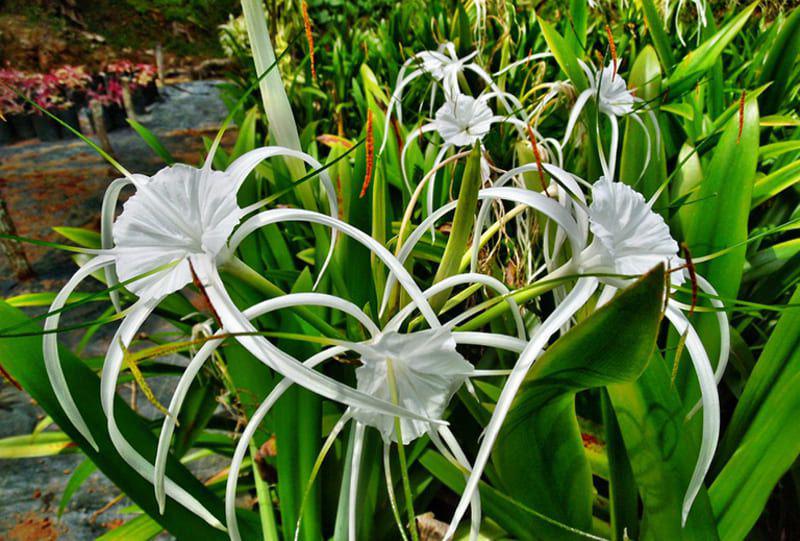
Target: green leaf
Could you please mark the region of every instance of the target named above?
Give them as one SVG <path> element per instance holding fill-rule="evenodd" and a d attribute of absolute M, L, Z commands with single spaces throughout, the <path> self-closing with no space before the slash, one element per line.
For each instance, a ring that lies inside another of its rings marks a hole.
<path fill-rule="evenodd" d="M 135 130 L 148 146 L 168 165 L 172 165 L 176 161 L 172 155 L 155 135 L 148 129 L 140 123 L 131 118 L 127 118 L 127 121 L 131 127 Z"/>
<path fill-rule="evenodd" d="M 479 483 L 482 511 L 510 534 L 523 541 L 534 540 L 554 540 L 573 541 L 591 539 L 601 539 L 589 533 L 578 530 L 535 511 L 514 500 L 483 482 Z M 428 450 L 420 457 L 420 463 L 433 475 L 457 494 L 463 491 L 466 483 L 461 470 L 438 453 Z"/>
<path fill-rule="evenodd" d="M 86 458 L 74 469 L 65 487 L 60 500 L 57 514 L 60 519 L 69 502 L 79 487 L 87 480 L 89 476 L 98 469 L 91 460 Z"/>
<path fill-rule="evenodd" d="M 742 442 L 713 484 L 709 492 L 717 521 L 721 539 L 736 541 L 744 539 L 759 518 L 775 486 L 797 459 L 800 452 L 800 425 L 797 421 L 797 413 L 800 409 L 800 393 L 796 392 L 800 384 L 800 373 L 796 369 L 787 372 L 763 403 Z"/>
<path fill-rule="evenodd" d="M 585 90 L 588 86 L 588 81 L 585 74 L 578 63 L 578 59 L 572 48 L 556 30 L 554 27 L 542 19 L 537 19 L 549 49 L 553 54 L 558 64 L 575 86 L 578 92 Z"/>
<path fill-rule="evenodd" d="M 478 196 L 482 183 L 480 167 L 481 153 L 480 145 L 476 145 L 468 156 L 462 179 L 451 230 L 443 257 L 435 275 L 434 283 L 438 282 L 458 273 L 462 258 L 469 249 L 469 239 L 473 228 L 477 206 Z M 449 296 L 449 291 L 443 291 L 431 299 L 431 305 L 435 310 L 441 307 Z"/>
<path fill-rule="evenodd" d="M 97 249 L 101 248 L 101 242 L 100 233 L 89 229 L 74 227 L 53 227 L 54 231 L 64 237 L 74 242 L 80 246 L 93 249 Z"/>
<path fill-rule="evenodd" d="M 493 454 L 493 460 L 502 484 L 508 494 L 519 502 L 556 520 L 582 530 L 589 530 L 592 526 L 592 479 L 575 413 L 574 395 L 580 391 L 636 379 L 645 367 L 655 345 L 661 314 L 664 284 L 664 268 L 658 267 L 587 318 L 554 343 L 533 365 L 515 399 Z"/>
<path fill-rule="evenodd" d="M 52 456 L 58 454 L 74 445 L 67 435 L 62 432 L 46 432 L 36 435 L 28 435 L 12 436 L 0 439 L 0 459 L 11 459 L 41 457 Z"/>
<path fill-rule="evenodd" d="M 796 73 L 794 67 L 800 54 L 800 10 L 795 9 L 783 23 L 779 33 L 768 53 L 758 80 L 759 84 L 773 83 L 764 95 L 760 103 L 764 113 L 771 114 L 779 111 L 787 94 L 791 89 L 791 80 Z"/>
<path fill-rule="evenodd" d="M 119 526 L 98 537 L 95 541 L 148 541 L 160 533 L 163 529 L 160 524 L 147 515 L 140 515 Z"/>
<path fill-rule="evenodd" d="M 797 288 L 789 303 L 794 307 L 784 310 L 749 378 L 735 409 L 717 454 L 717 464 L 724 464 L 734 453 L 742 440 L 748 432 L 758 414 L 765 408 L 765 403 L 770 395 L 776 392 L 781 388 L 788 389 L 789 394 L 796 394 L 793 389 L 785 387 L 785 383 L 800 371 L 800 306 L 800 288 Z"/>
<path fill-rule="evenodd" d="M 783 167 L 765 176 L 758 179 L 753 186 L 752 203 L 753 207 L 757 206 L 772 198 L 786 189 L 800 182 L 800 159 Z"/>
<path fill-rule="evenodd" d="M 657 541 L 662 539 L 707 541 L 717 539 L 714 517 L 706 491 L 702 488 L 696 498 L 685 527 L 681 527 L 681 513 L 684 495 L 694 468 L 699 448 L 684 424 L 684 413 L 680 398 L 671 383 L 669 370 L 660 355 L 655 354 L 638 381 L 608 386 L 608 390 L 643 504 L 642 532 L 639 539 Z"/>
<path fill-rule="evenodd" d="M 666 71 L 670 71 L 675 62 L 670 43 L 662 18 L 653 0 L 641 0 L 641 4 L 645 23 L 649 31 L 652 42 L 660 60 L 662 66 Z"/>
<path fill-rule="evenodd" d="M 712 68 L 724 50 L 739 33 L 746 22 L 759 3 L 757 0 L 741 11 L 709 39 L 705 41 L 696 49 L 688 53 L 669 76 L 667 87 L 670 94 L 678 95 L 693 88 L 696 83 Z"/>
<path fill-rule="evenodd" d="M 53 419 L 70 438 L 79 444 L 84 452 L 109 479 L 164 528 L 179 538 L 227 539 L 227 535 L 212 527 L 172 500 L 168 498 L 165 514 L 159 514 L 151 482 L 143 478 L 122 459 L 113 447 L 106 429 L 106 420 L 100 402 L 100 386 L 98 377 L 68 350 L 60 351 L 62 365 L 66 379 L 73 391 L 73 396 L 88 425 L 94 427 L 94 435 L 100 451 L 95 451 L 68 421 L 53 392 L 44 366 L 40 337 L 28 337 L 0 339 L 0 364 Z M 145 422 L 117 397 L 114 407 L 119 426 L 133 447 L 150 460 L 154 460 L 156 439 Z M 223 502 L 174 459 L 170 459 L 167 469 L 169 477 L 188 491 L 220 519 L 224 521 Z M 35 332 L 41 328 L 32 323 L 25 324 L 29 319 L 24 313 L 0 301 L 0 319 L 12 325 L 24 324 L 21 330 Z M 241 523 L 249 535 L 257 535 L 257 526 L 250 520 Z"/>

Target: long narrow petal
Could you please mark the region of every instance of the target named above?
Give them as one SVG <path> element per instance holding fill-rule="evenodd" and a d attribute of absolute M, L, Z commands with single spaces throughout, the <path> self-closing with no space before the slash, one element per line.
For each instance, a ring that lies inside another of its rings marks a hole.
<path fill-rule="evenodd" d="M 95 450 L 99 450 L 90 430 L 73 399 L 63 372 L 58 351 L 57 332 L 49 332 L 43 336 L 43 355 L 45 366 L 51 386 L 58 401 L 68 419 Z M 113 258 L 109 256 L 98 256 L 88 262 L 78 270 L 58 293 L 50 307 L 48 312 L 56 312 L 64 307 L 69 297 L 82 281 L 96 271 L 113 263 Z M 50 316 L 44 321 L 44 331 L 52 331 L 58 328 L 60 317 L 60 311 Z"/>
<path fill-rule="evenodd" d="M 406 290 L 432 328 L 441 326 L 433 310 L 423 296 L 419 287 L 400 261 L 381 244 L 364 232 L 342 221 L 317 213 L 296 209 L 276 209 L 261 213 L 249 219 L 235 232 L 230 241 L 230 249 L 235 250 L 239 243 L 253 231 L 270 224 L 285 221 L 303 221 L 325 225 L 336 229 L 349 236 L 369 249 L 386 265 L 390 272 L 389 278 L 394 277 Z"/>
<path fill-rule="evenodd" d="M 408 76 L 405 76 L 405 71 L 414 59 L 410 58 L 404 64 L 398 74 L 398 79 L 390 99 L 385 116 L 383 140 L 378 153 L 382 154 L 385 149 L 388 140 L 390 129 L 391 116 L 396 106 L 398 111 L 401 111 L 402 95 L 405 86 L 424 73 L 422 69 L 413 70 Z M 398 115 L 398 121 L 400 121 L 400 115 Z"/>
<path fill-rule="evenodd" d="M 235 510 L 235 504 L 239 472 L 250 442 L 258 428 L 272 407 L 283 394 L 289 389 L 293 382 L 288 379 L 283 379 L 274 388 L 253 414 L 239 439 L 231 461 L 226 486 L 225 507 L 227 528 L 232 541 L 241 541 Z M 331 358 L 346 351 L 345 348 L 336 346 L 318 353 L 306 360 L 304 364 L 310 369 Z"/>
<path fill-rule="evenodd" d="M 502 391 L 490 420 L 484 432 L 484 436 L 471 474 L 455 512 L 449 528 L 444 538 L 451 538 L 459 524 L 473 495 L 477 490 L 479 481 L 489 459 L 493 447 L 501 428 L 519 388 L 532 364 L 541 353 L 551 337 L 563 325 L 585 304 L 597 288 L 598 282 L 596 278 L 580 278 L 574 288 L 534 333 L 530 341 L 518 360 Z"/>
<path fill-rule="evenodd" d="M 637 179 L 637 183 L 644 175 L 651 161 L 651 156 L 653 151 L 651 137 L 648 129 L 643 120 L 636 114 L 633 114 L 628 116 L 631 118 L 639 125 L 643 132 L 645 139 L 646 147 L 645 160 L 641 171 Z"/>
<path fill-rule="evenodd" d="M 452 433 L 447 427 L 441 427 L 438 432 L 450 448 L 454 456 L 461 466 L 471 473 L 472 467 L 466 455 L 461 448 L 457 440 Z M 480 493 L 476 491 L 471 501 L 471 516 L 470 541 L 477 541 L 480 528 L 481 518 L 481 506 Z"/>
<path fill-rule="evenodd" d="M 323 168 L 322 164 L 305 152 L 278 146 L 269 146 L 260 148 L 247 152 L 232 163 L 227 171 L 239 187 L 255 167 L 264 160 L 277 156 L 298 158 L 316 170 Z M 326 169 L 319 172 L 320 181 L 326 193 L 331 216 L 335 218 L 339 214 L 337 193 Z M 334 230 L 331 236 L 330 246 L 324 262 L 315 281 L 314 288 L 316 288 L 325 272 L 332 258 L 336 243 L 336 231 Z"/>
<path fill-rule="evenodd" d="M 470 332 L 454 332 L 453 337 L 457 344 L 466 345 L 476 345 L 507 350 L 517 353 L 522 353 L 527 345 L 527 341 L 511 336 L 503 335 L 492 333 L 468 331 Z"/>
<path fill-rule="evenodd" d="M 578 97 L 569 117 L 565 133 L 561 143 L 562 148 L 566 146 L 566 144 L 569 140 L 575 125 L 581 113 L 587 102 L 591 97 L 593 93 L 593 89 L 586 89 Z"/>
<path fill-rule="evenodd" d="M 114 403 L 117 382 L 123 359 L 123 347 L 127 348 L 142 325 L 158 304 L 161 299 L 150 299 L 137 302 L 131 309 L 129 314 L 122 322 L 113 338 L 105 359 L 101 380 L 101 403 L 107 418 L 107 426 L 112 443 L 123 459 L 140 475 L 147 479 L 152 479 L 154 474 L 154 466 L 137 451 L 126 439 L 119 429 L 114 416 Z M 224 530 L 222 523 L 192 495 L 170 479 L 166 479 L 166 494 L 216 528 Z"/>
<path fill-rule="evenodd" d="M 101 247 L 109 251 L 113 246 L 113 229 L 114 215 L 121 190 L 133 182 L 127 178 L 120 178 L 115 180 L 109 185 L 104 194 L 101 209 Z M 105 268 L 105 274 L 107 286 L 112 287 L 119 283 L 115 269 L 109 266 Z M 110 298 L 118 314 L 121 310 L 121 304 L 119 298 L 119 292 L 115 290 L 110 292 Z"/>
<path fill-rule="evenodd" d="M 433 214 L 434 210 L 435 175 L 431 176 L 427 186 L 426 203 L 427 201 L 427 215 L 429 216 Z M 444 144 L 437 154 L 431 168 L 436 169 L 441 162 L 446 152 L 450 149 L 450 145 Z M 435 227 L 432 223 L 430 230 L 432 244 L 435 240 Z"/>
<path fill-rule="evenodd" d="M 154 483 L 156 498 L 163 513 L 164 503 L 164 475 L 169 447 L 176 423 L 177 417 L 189 388 L 205 362 L 222 343 L 225 338 L 219 338 L 206 341 L 184 370 L 174 391 L 168 410 L 168 414 L 164 417 L 160 434 L 155 464 Z M 313 305 L 337 309 L 351 315 L 364 325 L 373 337 L 381 332 L 375 324 L 362 310 L 352 303 L 332 295 L 316 293 L 300 293 L 286 295 L 261 302 L 245 310 L 243 314 L 249 321 L 273 311 L 294 306 Z M 216 336 L 227 334 L 227 329 L 216 332 Z"/>
<path fill-rule="evenodd" d="M 394 488 L 394 483 L 391 471 L 390 454 L 389 456 L 390 446 L 388 443 L 384 443 L 383 448 L 383 463 L 386 486 L 390 504 L 397 527 L 402 537 L 403 541 L 409 541 L 408 537 L 403 526 L 401 517 Z"/>
<path fill-rule="evenodd" d="M 215 268 L 211 262 L 198 259 L 194 261 L 199 277 L 205 286 L 207 294 L 219 317 L 224 328 L 235 335 L 238 342 L 263 363 L 290 380 L 311 391 L 332 400 L 338 401 L 356 408 L 364 408 L 395 416 L 439 424 L 444 421 L 432 420 L 388 402 L 364 393 L 309 368 L 275 346 L 263 337 L 256 334 L 257 330 L 238 309 L 228 295 Z"/>
<path fill-rule="evenodd" d="M 361 460 L 363 449 L 365 425 L 355 420 L 355 431 L 354 444 L 351 462 L 348 502 L 348 537 L 349 541 L 357 541 L 357 523 L 356 519 L 358 488 Z"/>
<path fill-rule="evenodd" d="M 666 316 L 680 335 L 686 334 L 686 347 L 695 370 L 700 385 L 701 397 L 703 409 L 703 434 L 697 462 L 684 498 L 682 513 L 682 524 L 685 524 L 694 501 L 703 483 L 703 479 L 709 470 L 718 441 L 720 428 L 720 411 L 719 400 L 714 375 L 707 354 L 698 334 L 685 316 L 676 308 L 667 304 Z"/>

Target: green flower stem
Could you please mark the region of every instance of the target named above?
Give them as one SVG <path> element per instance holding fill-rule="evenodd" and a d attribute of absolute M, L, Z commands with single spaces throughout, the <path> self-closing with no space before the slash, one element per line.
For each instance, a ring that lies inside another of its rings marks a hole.
<path fill-rule="evenodd" d="M 409 527 L 413 541 L 419 541 L 419 536 L 416 525 L 416 515 L 413 506 L 413 496 L 408 471 L 407 460 L 403 443 L 401 425 L 399 417 L 395 417 L 395 428 L 397 439 L 397 446 L 406 505 L 409 521 Z M 387 367 L 387 376 L 392 402 L 399 406 L 399 400 L 393 366 L 391 359 L 386 359 Z"/>
<path fill-rule="evenodd" d="M 268 485 L 260 476 L 256 462 L 257 452 L 256 446 L 251 439 L 249 445 L 253 474 L 258 501 L 259 515 L 261 521 L 263 538 L 264 541 L 279 541 L 278 533 Z"/>

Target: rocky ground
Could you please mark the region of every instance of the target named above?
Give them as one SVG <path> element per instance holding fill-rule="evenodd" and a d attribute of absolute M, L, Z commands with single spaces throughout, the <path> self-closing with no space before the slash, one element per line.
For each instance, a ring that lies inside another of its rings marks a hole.
<path fill-rule="evenodd" d="M 19 235 L 59 242 L 63 241 L 51 228 L 60 225 L 98 228 L 100 204 L 104 188 L 115 176 L 108 166 L 82 142 L 77 140 L 53 143 L 25 142 L 0 148 L 0 185 Z M 114 502 L 119 493 L 101 473 L 94 473 L 74 496 L 61 519 L 57 517 L 59 502 L 70 475 L 83 459 L 81 453 L 71 452 L 49 457 L 0 461 L 0 541 L 69 539 L 74 540 L 94 539 L 118 525 L 131 515 L 124 513 L 127 501 Z M 139 120 L 156 134 L 179 161 L 198 164 L 203 150 L 202 136 L 212 137 L 227 112 L 213 82 L 192 82 L 165 88 L 163 99 Z M 18 283 L 11 277 L 6 260 L 0 260 L 0 296 L 7 297 L 30 291 L 51 291 L 60 286 L 76 268 L 65 253 L 29 245 L 25 249 L 37 275 L 34 280 Z M 0 438 L 30 433 L 45 414 L 25 394 L 6 384 L 0 384 Z M 132 129 L 110 132 L 112 146 L 119 161 L 132 171 L 152 174 L 164 165 Z M 220 469 L 220 463 L 206 462 L 196 466 L 199 478 L 208 477 Z M 155 392 L 163 397 L 169 396 L 174 380 L 152 381 Z M 89 355 L 101 354 L 105 345 L 101 339 L 94 342 Z M 139 400 L 141 413 L 152 416 L 157 413 L 143 400 Z M 229 145 L 235 134 L 230 133 L 225 142 Z M 123 397 L 131 390 L 120 388 Z"/>

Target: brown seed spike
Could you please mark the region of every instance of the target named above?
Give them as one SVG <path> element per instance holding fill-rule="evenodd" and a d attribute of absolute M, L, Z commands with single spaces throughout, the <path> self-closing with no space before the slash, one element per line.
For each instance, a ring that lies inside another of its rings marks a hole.
<path fill-rule="evenodd" d="M 548 196 L 547 189 L 547 185 L 545 180 L 542 162 L 541 157 L 535 135 L 530 125 L 527 125 L 527 129 L 533 152 L 536 162 L 542 188 L 544 194 Z"/>
<path fill-rule="evenodd" d="M 314 45 L 314 40 L 312 32 L 312 28 L 310 18 L 308 14 L 308 5 L 304 0 L 301 5 L 301 6 L 305 32 L 309 47 L 310 64 L 312 77 L 316 83 L 317 77 L 315 64 Z"/>
<path fill-rule="evenodd" d="M 608 37 L 610 51 L 612 58 L 613 64 L 613 68 L 612 79 L 616 76 L 618 68 L 618 64 L 616 47 L 614 41 L 611 29 L 609 25 L 605 25 L 605 29 Z"/>
<path fill-rule="evenodd" d="M 737 146 L 741 139 L 742 134 L 744 125 L 744 111 L 745 105 L 746 91 L 743 90 L 741 94 L 739 106 L 739 123 L 737 141 Z"/>
<path fill-rule="evenodd" d="M 365 144 L 366 148 L 366 169 L 364 182 L 359 197 L 363 198 L 366 193 L 371 181 L 374 165 L 374 142 L 373 121 L 372 110 L 367 110 L 366 136 L 366 140 Z"/>
<path fill-rule="evenodd" d="M 691 284 L 691 304 L 689 313 L 690 317 L 693 314 L 697 304 L 698 292 L 698 288 L 696 270 L 695 266 L 694 266 L 688 246 L 682 242 L 681 246 L 686 263 L 686 268 L 689 273 Z"/>

